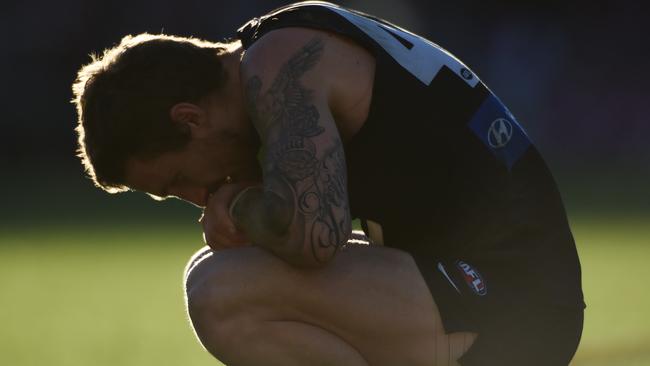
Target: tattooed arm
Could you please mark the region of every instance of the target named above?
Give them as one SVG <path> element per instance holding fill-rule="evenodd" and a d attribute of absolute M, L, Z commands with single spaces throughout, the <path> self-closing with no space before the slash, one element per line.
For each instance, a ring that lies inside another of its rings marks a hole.
<path fill-rule="evenodd" d="M 262 39 L 248 50 L 242 62 L 242 75 L 249 114 L 262 139 L 263 167 L 263 187 L 247 190 L 235 203 L 232 209 L 233 218 L 255 245 L 265 247 L 291 264 L 311 267 L 325 264 L 347 240 L 351 232 L 351 221 L 348 203 L 345 158 L 340 136 L 328 106 L 327 79 L 319 76 L 319 66 L 325 50 L 326 40 L 322 37 L 311 37 L 279 45 L 270 34 Z"/>

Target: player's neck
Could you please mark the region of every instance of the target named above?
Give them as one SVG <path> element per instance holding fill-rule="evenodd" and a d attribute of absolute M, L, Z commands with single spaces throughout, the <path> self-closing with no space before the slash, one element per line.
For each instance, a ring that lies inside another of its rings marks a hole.
<path fill-rule="evenodd" d="M 240 42 L 236 42 L 237 46 L 228 49 L 228 52 L 221 55 L 224 69 L 228 76 L 225 84 L 220 92 L 218 97 L 227 110 L 227 116 L 234 124 L 235 130 L 230 130 L 242 139 L 243 145 L 250 147 L 256 154 L 259 149 L 260 141 L 256 131 L 246 111 L 246 107 L 240 75 L 240 64 L 244 51 Z"/>
<path fill-rule="evenodd" d="M 243 52 L 240 42 L 236 42 L 239 46 L 231 46 L 228 51 L 220 55 L 222 65 L 227 76 L 226 83 L 218 94 L 222 94 L 222 97 L 226 99 L 228 103 L 234 103 L 234 105 L 242 105 L 243 97 L 240 79 L 240 63 Z"/>
<path fill-rule="evenodd" d="M 235 78 L 239 79 L 240 71 L 240 64 L 244 51 L 240 41 L 236 41 L 229 45 L 226 51 L 220 54 L 221 61 L 224 68 L 229 78 Z"/>

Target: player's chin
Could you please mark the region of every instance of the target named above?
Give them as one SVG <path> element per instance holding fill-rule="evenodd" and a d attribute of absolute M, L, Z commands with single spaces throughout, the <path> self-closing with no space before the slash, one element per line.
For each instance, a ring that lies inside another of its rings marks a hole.
<path fill-rule="evenodd" d="M 209 200 L 210 195 L 216 191 L 217 191 L 220 186 L 220 184 L 219 183 L 215 183 L 210 185 L 204 189 L 203 190 L 201 195 L 200 196 L 197 201 L 193 202 L 192 203 L 198 207 L 203 209 L 207 207 L 207 204 Z"/>

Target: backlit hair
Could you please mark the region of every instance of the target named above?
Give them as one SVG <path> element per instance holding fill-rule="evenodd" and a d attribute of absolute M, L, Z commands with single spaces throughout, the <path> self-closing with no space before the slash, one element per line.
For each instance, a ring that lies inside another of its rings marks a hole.
<path fill-rule="evenodd" d="M 127 191 L 124 180 L 126 160 L 131 157 L 152 158 L 165 152 L 181 150 L 191 138 L 188 129 L 172 121 L 169 113 L 174 104 L 181 102 L 198 103 L 200 99 L 221 88 L 228 77 L 223 67 L 220 56 L 230 50 L 235 44 L 214 43 L 194 38 L 144 33 L 134 36 L 126 36 L 114 47 L 106 50 L 100 55 L 91 55 L 91 62 L 80 69 L 72 88 L 78 116 L 78 154 L 87 173 L 97 186 L 111 193 Z"/>

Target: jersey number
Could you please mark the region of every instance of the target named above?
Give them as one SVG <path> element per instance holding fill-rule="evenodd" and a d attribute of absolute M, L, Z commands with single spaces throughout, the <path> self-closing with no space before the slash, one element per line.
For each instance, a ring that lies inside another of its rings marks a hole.
<path fill-rule="evenodd" d="M 480 81 L 463 63 L 448 52 L 432 42 L 398 27 L 380 22 L 328 4 L 322 4 L 345 18 L 373 39 L 399 64 L 423 83 L 429 85 L 442 67 L 446 66 L 473 88 Z M 406 42 L 400 42 L 399 38 Z"/>

